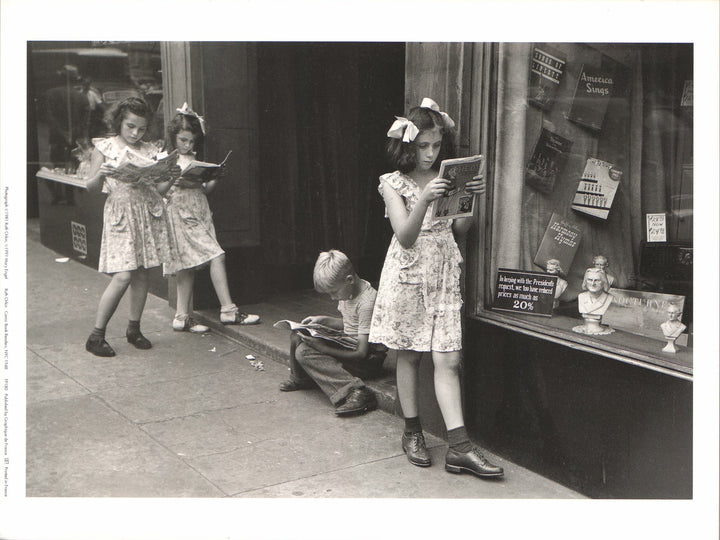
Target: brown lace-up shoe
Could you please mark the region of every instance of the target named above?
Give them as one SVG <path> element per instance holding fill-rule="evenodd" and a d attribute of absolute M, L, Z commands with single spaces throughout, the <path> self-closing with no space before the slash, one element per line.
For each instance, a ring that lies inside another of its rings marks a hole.
<path fill-rule="evenodd" d="M 431 466 L 431 461 L 422 432 L 416 432 L 408 435 L 404 433 L 402 437 L 402 449 L 406 454 L 409 461 L 414 465 L 421 467 L 427 467 Z"/>

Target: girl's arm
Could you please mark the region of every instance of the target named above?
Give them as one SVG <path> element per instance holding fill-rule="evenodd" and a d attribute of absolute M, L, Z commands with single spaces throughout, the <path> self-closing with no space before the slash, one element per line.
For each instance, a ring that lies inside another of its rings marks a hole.
<path fill-rule="evenodd" d="M 407 211 L 403 199 L 397 192 L 386 183 L 383 186 L 382 192 L 393 231 L 402 247 L 406 249 L 413 246 L 420 232 L 424 217 L 430 204 L 445 193 L 449 185 L 449 181 L 442 178 L 435 178 L 428 183 L 423 190 L 417 203 L 409 214 Z"/>
<path fill-rule="evenodd" d="M 86 187 L 89 192 L 98 192 L 102 187 L 105 176 L 111 172 L 113 168 L 110 166 L 104 164 L 104 156 L 99 150 L 93 149 L 91 156 L 91 162 L 86 182 Z"/>
<path fill-rule="evenodd" d="M 181 177 L 173 177 L 169 179 L 169 180 L 155 184 L 156 189 L 161 196 L 166 194 L 170 189 L 177 181 Z"/>
<path fill-rule="evenodd" d="M 462 237 L 468 231 L 474 220 L 475 216 L 474 215 L 470 217 L 460 218 L 454 219 L 452 224 L 453 232 L 457 237 Z M 465 187 L 465 192 L 477 195 L 484 193 L 486 188 L 485 183 L 484 176 L 481 174 L 473 178 L 473 180 L 467 183 Z"/>

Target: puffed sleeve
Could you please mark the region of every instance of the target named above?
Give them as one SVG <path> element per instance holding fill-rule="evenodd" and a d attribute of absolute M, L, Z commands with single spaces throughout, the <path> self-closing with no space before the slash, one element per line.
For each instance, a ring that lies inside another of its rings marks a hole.
<path fill-rule="evenodd" d="M 405 199 L 407 199 L 411 193 L 412 188 L 407 181 L 407 177 L 402 173 L 396 170 L 395 172 L 387 173 L 380 176 L 378 190 L 381 196 L 383 195 L 383 189 L 385 185 L 389 186 Z M 385 218 L 389 218 L 386 207 L 385 212 Z"/>

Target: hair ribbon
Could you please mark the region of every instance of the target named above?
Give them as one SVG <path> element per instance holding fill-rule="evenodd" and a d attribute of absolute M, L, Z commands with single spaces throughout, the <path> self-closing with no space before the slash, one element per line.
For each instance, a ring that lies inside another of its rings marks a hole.
<path fill-rule="evenodd" d="M 396 119 L 387 133 L 387 136 L 396 139 L 402 139 L 403 142 L 412 142 L 418 134 L 419 130 L 413 122 L 403 117 L 396 117 Z"/>
<path fill-rule="evenodd" d="M 195 112 L 188 106 L 186 101 L 181 108 L 177 108 L 176 110 L 179 114 L 193 117 L 197 119 L 200 125 L 203 136 L 206 134 L 205 122 L 204 118 Z"/>
<path fill-rule="evenodd" d="M 430 109 L 440 114 L 443 119 L 446 129 L 452 129 L 456 126 L 454 122 L 446 112 L 440 111 L 439 105 L 435 101 L 430 98 L 425 97 L 422 101 L 420 107 Z"/>

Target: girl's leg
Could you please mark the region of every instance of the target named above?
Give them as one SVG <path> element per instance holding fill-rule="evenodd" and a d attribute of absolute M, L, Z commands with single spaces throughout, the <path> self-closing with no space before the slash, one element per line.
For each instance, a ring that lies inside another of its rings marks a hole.
<path fill-rule="evenodd" d="M 221 254 L 210 262 L 210 276 L 221 307 L 220 319 L 223 324 L 238 324 L 245 325 L 258 323 L 260 319 L 259 315 L 241 313 L 237 307 L 232 301 L 229 288 L 225 263 L 225 254 Z"/>
<path fill-rule="evenodd" d="M 422 353 L 415 351 L 397 351 L 397 357 L 396 374 L 398 395 L 405 420 L 405 427 L 402 438 L 402 448 L 411 463 L 417 466 L 426 467 L 431 465 L 430 455 L 427 451 L 421 425 L 418 414 L 418 406 L 417 393 L 419 373 L 419 369 Z"/>
<path fill-rule="evenodd" d="M 177 272 L 176 279 L 177 287 L 176 313 L 173 321 L 172 326 L 175 331 L 189 331 L 192 333 L 203 333 L 209 331 L 209 327 L 195 322 L 190 316 L 193 311 L 193 290 L 195 271 L 191 269 L 184 269 Z"/>
<path fill-rule="evenodd" d="M 130 291 L 130 308 L 128 328 L 126 332 L 127 341 L 139 349 L 148 349 L 152 346 L 150 341 L 141 334 L 140 329 L 140 321 L 146 302 L 149 286 L 149 279 L 148 270 L 141 267 L 131 272 Z"/>
<path fill-rule="evenodd" d="M 176 277 L 177 289 L 176 316 L 181 315 L 185 316 L 190 314 L 192 310 L 192 293 L 194 281 L 194 271 L 185 269 L 177 272 Z"/>
<path fill-rule="evenodd" d="M 116 310 L 121 299 L 131 282 L 131 272 L 118 272 L 113 275 L 110 282 L 103 293 L 99 303 L 95 321 L 95 327 L 91 335 L 86 342 L 86 350 L 98 356 L 110 357 L 115 355 L 115 352 L 105 340 L 105 332 L 107 324 Z"/>
<path fill-rule="evenodd" d="M 231 297 L 227 277 L 225 262 L 225 254 L 222 254 L 210 261 L 210 276 L 221 306 L 228 306 L 233 303 Z"/>
<path fill-rule="evenodd" d="M 434 352 L 432 354 L 434 366 L 434 385 L 439 407 L 448 431 L 458 427 L 464 426 L 461 397 L 460 373 L 461 357 L 459 351 L 447 352 Z"/>
<path fill-rule="evenodd" d="M 433 351 L 434 373 L 434 386 L 437 399 L 448 433 L 449 448 L 446 457 L 446 471 L 457 473 L 467 472 L 480 477 L 495 477 L 503 475 L 503 469 L 490 463 L 471 442 L 464 424 L 462 408 L 460 377 L 461 356 L 460 351 L 446 352 L 437 352 Z"/>
<path fill-rule="evenodd" d="M 397 352 L 396 374 L 398 395 L 402 409 L 405 418 L 413 418 L 418 416 L 417 393 L 419 371 L 419 367 L 422 353 L 415 351 L 402 350 Z"/>

